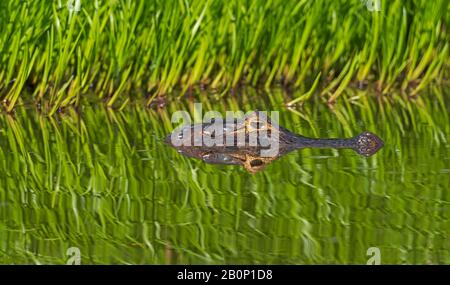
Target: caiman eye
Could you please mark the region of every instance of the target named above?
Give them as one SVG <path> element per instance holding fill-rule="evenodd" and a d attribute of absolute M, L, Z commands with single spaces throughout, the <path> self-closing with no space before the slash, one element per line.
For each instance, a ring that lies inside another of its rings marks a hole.
<path fill-rule="evenodd" d="M 267 126 L 265 122 L 263 121 L 254 121 L 250 122 L 250 125 L 253 129 L 260 130 L 266 129 L 266 125 Z"/>

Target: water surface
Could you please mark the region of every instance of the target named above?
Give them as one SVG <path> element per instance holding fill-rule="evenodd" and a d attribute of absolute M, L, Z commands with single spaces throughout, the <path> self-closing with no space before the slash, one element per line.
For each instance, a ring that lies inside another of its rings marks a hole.
<path fill-rule="evenodd" d="M 200 95 L 189 101 L 167 103 L 164 108 L 146 109 L 135 103 L 119 112 L 97 106 L 80 108 L 79 112 L 69 110 L 50 119 L 30 108 L 18 108 L 14 115 L 0 115 L 0 263 L 65 264 L 69 258 L 66 252 L 69 247 L 79 247 L 81 254 L 81 263 L 173 264 L 273 263 L 292 264 L 365 264 L 369 258 L 366 251 L 371 247 L 379 247 L 383 264 L 450 264 L 450 153 L 448 108 L 433 94 L 412 102 L 404 101 L 385 103 L 356 94 L 355 100 L 329 107 L 318 101 L 290 109 L 282 106 L 283 92 L 270 97 L 250 93 L 215 101 Z M 204 110 L 280 110 L 280 124 L 297 133 L 313 137 L 348 137 L 369 129 L 385 141 L 385 147 L 371 158 L 365 158 L 350 150 L 307 149 L 292 153 L 270 164 L 263 172 L 252 175 L 239 166 L 208 165 L 200 161 L 184 157 L 163 143 L 163 139 L 175 126 L 169 120 L 175 110 L 187 110 L 193 115 L 193 101 L 204 103 Z"/>

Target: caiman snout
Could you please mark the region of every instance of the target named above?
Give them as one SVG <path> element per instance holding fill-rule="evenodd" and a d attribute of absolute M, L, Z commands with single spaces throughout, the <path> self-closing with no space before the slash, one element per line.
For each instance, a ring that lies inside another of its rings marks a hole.
<path fill-rule="evenodd" d="M 383 141 L 377 136 L 370 132 L 366 131 L 362 133 L 355 137 L 355 145 L 354 150 L 358 153 L 367 157 L 368 157 L 376 153 L 379 149 L 383 147 L 384 145 Z"/>

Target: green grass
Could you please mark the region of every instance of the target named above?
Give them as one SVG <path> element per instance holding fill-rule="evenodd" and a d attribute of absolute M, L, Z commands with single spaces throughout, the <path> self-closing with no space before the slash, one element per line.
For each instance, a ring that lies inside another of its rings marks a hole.
<path fill-rule="evenodd" d="M 0 116 L 0 264 L 10 263 L 65 264 L 68 259 L 66 252 L 69 247 L 80 247 L 82 264 L 139 264 L 143 263 L 218 264 L 273 264 L 365 264 L 368 258 L 367 249 L 374 246 L 381 248 L 381 264 L 450 264 L 450 242 L 448 235 L 450 225 L 449 124 L 449 105 L 443 105 L 437 100 L 445 90 L 433 89 L 430 95 L 415 101 L 401 100 L 401 94 L 395 94 L 396 101 L 381 103 L 358 90 L 345 90 L 343 95 L 350 98 L 361 97 L 356 104 L 349 100 L 338 100 L 332 110 L 314 99 L 305 103 L 302 109 L 280 109 L 280 124 L 294 131 L 308 136 L 331 137 L 353 136 L 363 130 L 371 130 L 383 138 L 386 146 L 372 158 L 364 158 L 349 150 L 306 149 L 294 152 L 272 163 L 265 171 L 252 175 L 237 166 L 208 165 L 198 160 L 186 158 L 161 142 L 174 127 L 170 122 L 172 112 L 180 109 L 193 111 L 193 103 L 186 100 L 171 103 L 159 110 L 147 109 L 138 104 L 131 104 L 122 111 L 114 111 L 100 105 L 80 107 L 79 113 L 70 108 L 66 112 L 48 117 L 28 108 L 16 108 L 15 114 Z M 244 89 L 241 97 L 230 96 L 219 101 L 205 99 L 205 110 L 274 109 L 286 98 L 283 90 L 277 90 L 263 98 L 274 98 L 276 102 L 257 100 L 261 95 L 251 89 Z"/>
<path fill-rule="evenodd" d="M 348 85 L 370 83 L 373 88 L 386 95 L 395 90 L 407 91 L 411 95 L 418 95 L 430 82 L 441 83 L 449 78 L 450 6 L 447 0 L 381 1 L 381 12 L 370 12 L 360 0 L 343 1 L 305 1 L 215 1 L 211 0 L 191 1 L 135 1 L 129 0 L 81 1 L 51 0 L 35 1 L 4 0 L 0 4 L 0 97 L 6 110 L 10 112 L 18 105 L 28 102 L 39 104 L 47 113 L 54 114 L 59 108 L 81 105 L 85 96 L 102 100 L 110 107 L 122 106 L 132 100 L 144 100 L 148 105 L 157 96 L 164 95 L 178 97 L 199 86 L 225 93 L 246 84 L 266 88 L 279 84 L 287 85 L 302 91 L 305 96 L 295 102 L 304 101 L 311 87 L 323 89 L 321 96 L 329 102 L 334 102 Z M 80 11 L 69 9 L 68 3 Z M 290 97 L 286 103 L 297 99 Z"/>
<path fill-rule="evenodd" d="M 346 1 L 208 1 L 141 1 L 121 0 L 99 1 L 70 1 L 29 1 L 7 0 L 0 2 L 0 97 L 8 113 L 21 102 L 34 102 L 44 107 L 50 115 L 62 107 L 79 105 L 82 99 L 89 96 L 105 101 L 108 106 L 120 106 L 132 99 L 142 99 L 148 104 L 158 95 L 181 96 L 191 89 L 200 86 L 223 92 L 246 84 L 268 88 L 277 84 L 289 85 L 307 93 L 316 78 L 320 79 L 323 91 L 321 96 L 333 103 L 349 84 L 370 82 L 381 93 L 388 94 L 394 89 L 406 90 L 414 96 L 431 82 L 443 82 L 449 77 L 450 8 L 448 0 L 381 1 L 381 12 L 370 12 L 360 0 Z M 69 9 L 69 3 L 80 11 Z M 174 95 L 173 89 L 182 90 Z"/>

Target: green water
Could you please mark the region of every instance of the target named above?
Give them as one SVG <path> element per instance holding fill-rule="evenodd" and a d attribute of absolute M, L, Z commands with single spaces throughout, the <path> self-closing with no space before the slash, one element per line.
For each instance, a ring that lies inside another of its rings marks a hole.
<path fill-rule="evenodd" d="M 70 257 L 66 253 L 69 247 L 79 247 L 82 264 L 166 264 L 170 263 L 193 264 L 261 264 L 367 264 L 369 247 L 379 247 L 382 264 L 450 264 L 450 143 L 449 108 L 444 103 L 445 94 L 434 88 L 428 95 L 411 102 L 394 98 L 383 102 L 355 91 L 347 91 L 352 99 L 329 108 L 321 102 L 313 102 L 289 110 L 282 106 L 286 94 L 276 90 L 270 97 L 251 91 L 227 99 L 207 100 L 200 94 L 190 101 L 168 103 L 164 108 L 146 109 L 137 103 L 117 112 L 97 106 L 80 108 L 78 113 L 71 109 L 50 119 L 31 108 L 19 108 L 14 115 L 1 114 L 0 119 L 0 263 L 65 264 Z M 364 130 L 371 130 L 385 140 L 385 147 L 373 157 L 365 158 L 349 150 L 303 150 L 292 153 L 270 164 L 265 171 L 252 175 L 240 167 L 209 165 L 182 156 L 162 143 L 162 138 L 176 126 L 170 123 L 171 114 L 177 110 L 188 110 L 192 115 L 194 102 L 202 102 L 204 110 L 280 110 L 279 123 L 295 132 L 314 137 L 340 137 L 353 136 Z"/>

